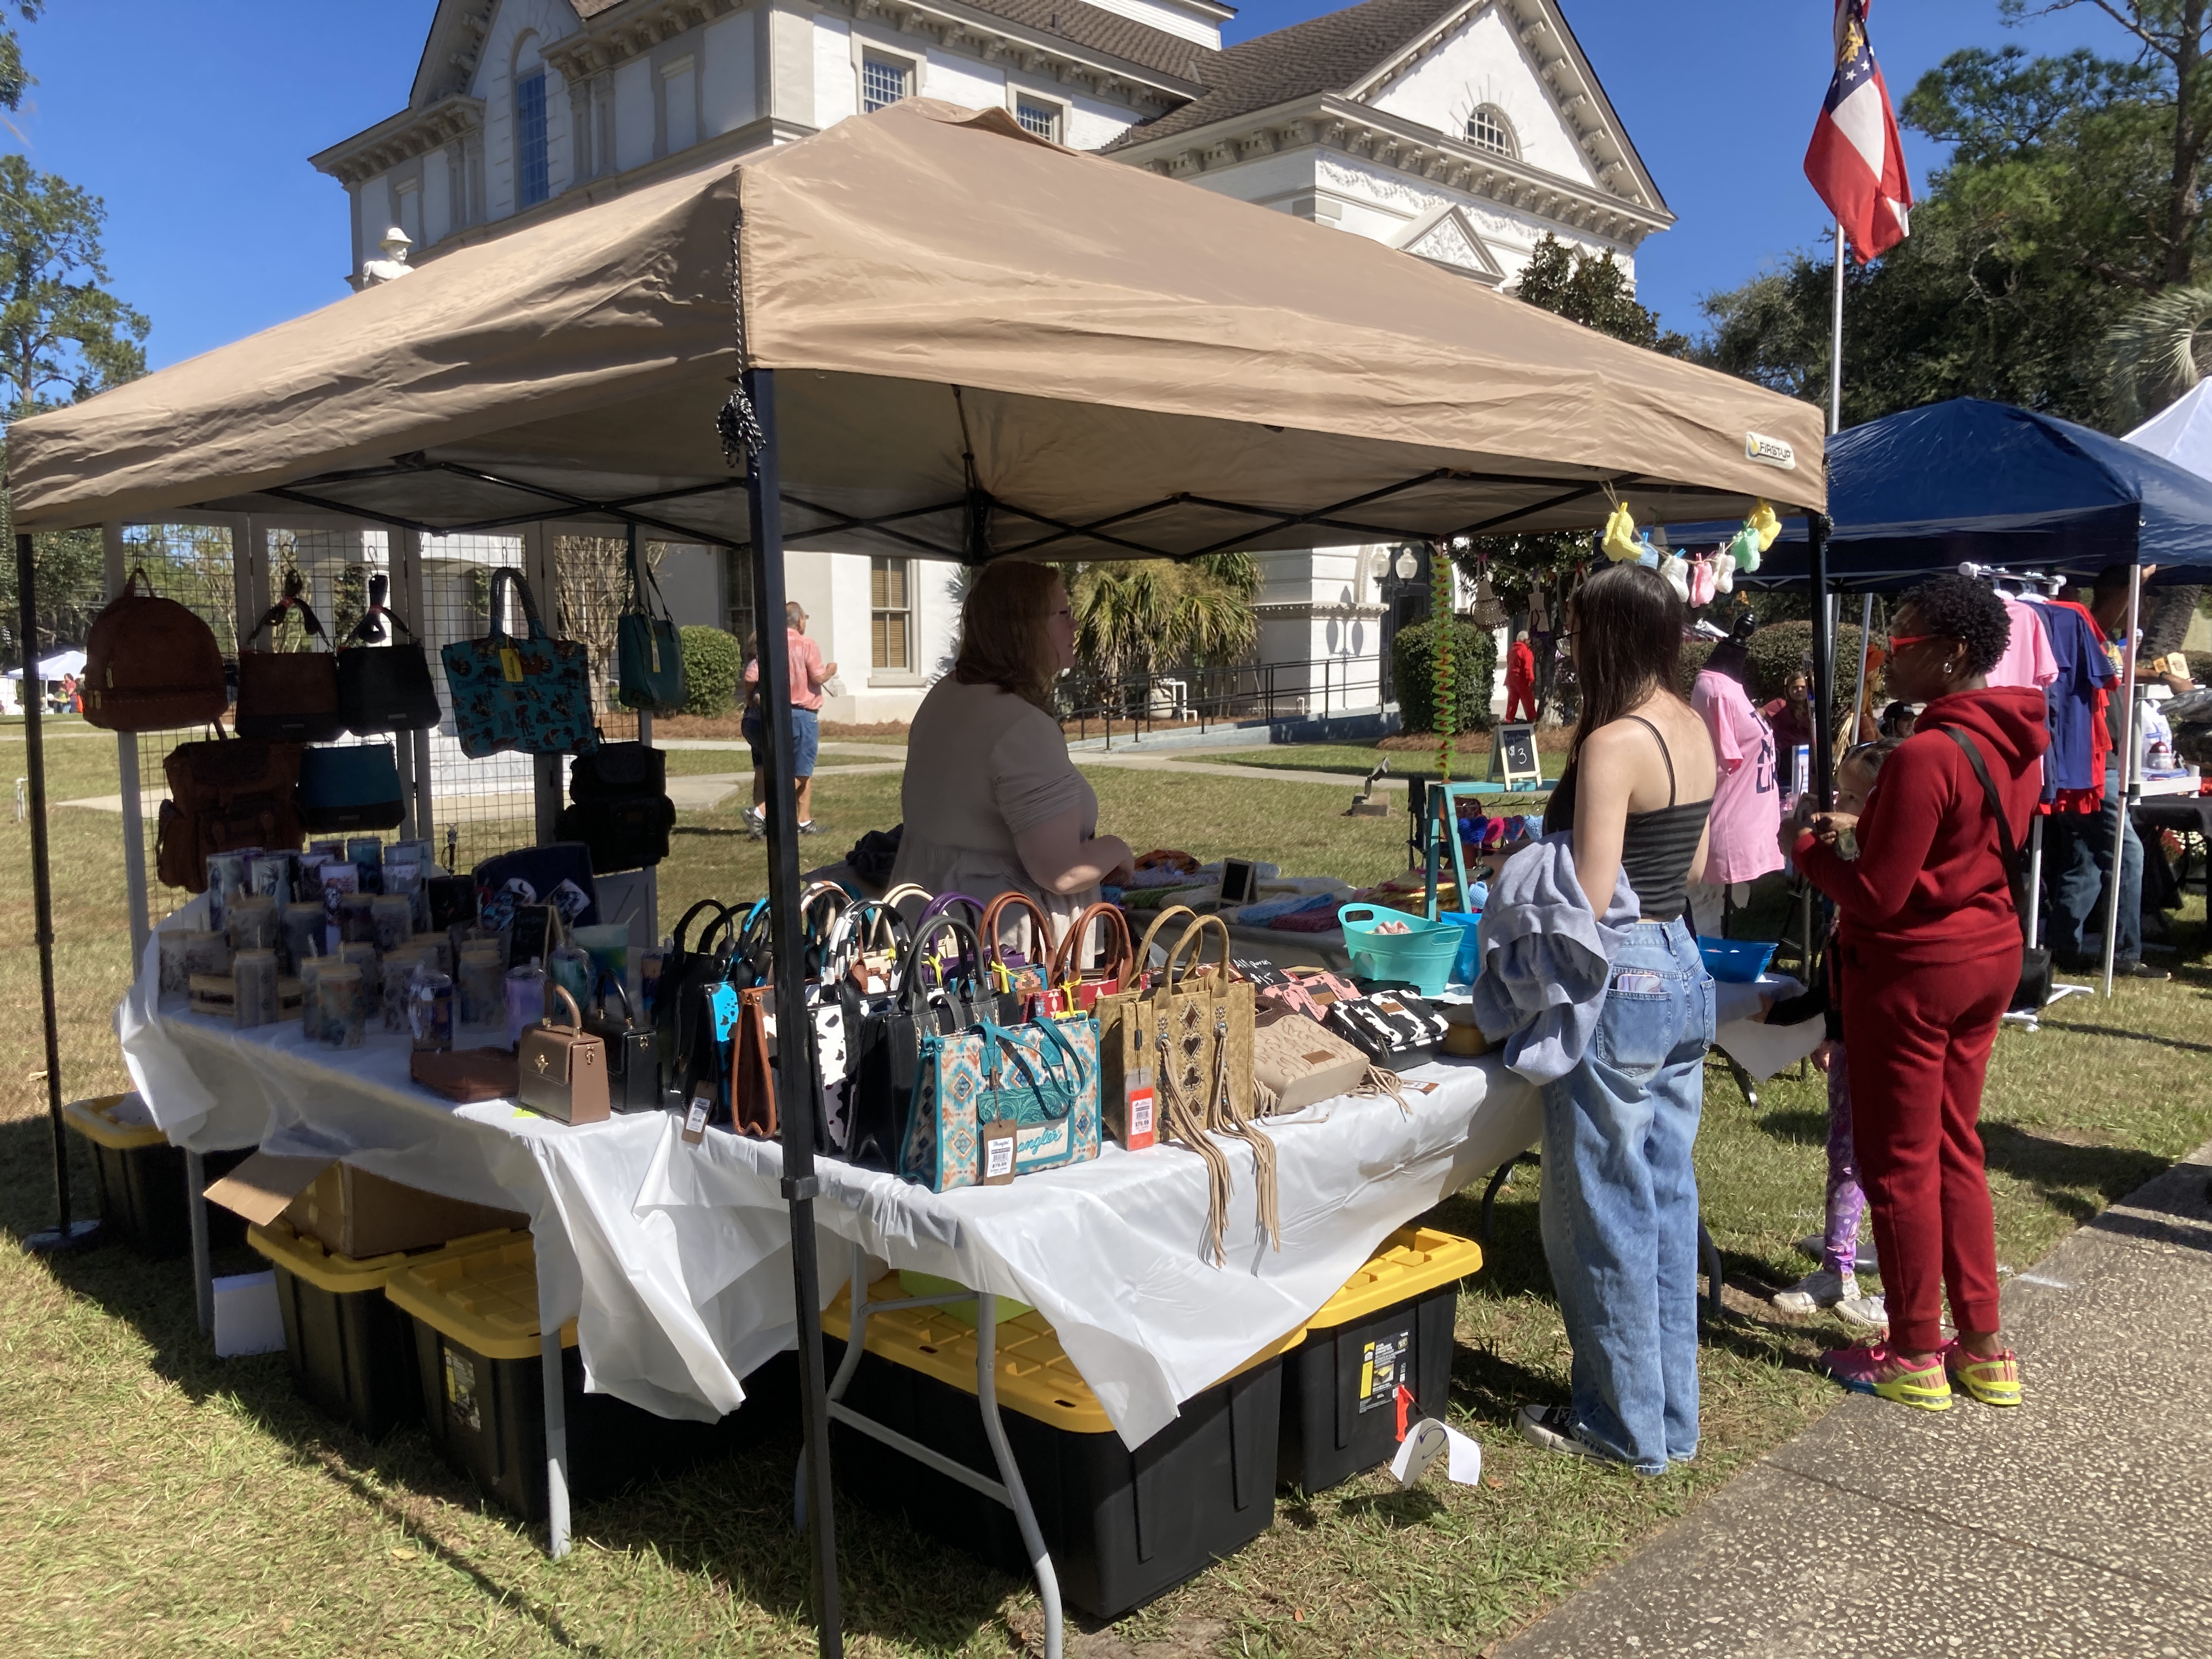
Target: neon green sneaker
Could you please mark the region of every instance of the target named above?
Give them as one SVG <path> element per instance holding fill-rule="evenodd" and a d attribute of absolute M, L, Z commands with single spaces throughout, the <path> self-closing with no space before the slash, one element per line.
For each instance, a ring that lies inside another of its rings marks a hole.
<path fill-rule="evenodd" d="M 1945 1345 L 1942 1356 L 1949 1378 L 1977 1401 L 1988 1406 L 2003 1407 L 2017 1407 L 2022 1402 L 2022 1387 L 2016 1354 L 2008 1348 L 1989 1359 L 1978 1358 L 1954 1340 Z"/>
<path fill-rule="evenodd" d="M 1942 1358 L 1934 1354 L 1917 1365 L 1903 1358 L 1884 1341 L 1825 1352 L 1820 1362 L 1825 1370 L 1848 1389 L 1931 1412 L 1947 1411 L 1952 1404 L 1952 1392 Z"/>

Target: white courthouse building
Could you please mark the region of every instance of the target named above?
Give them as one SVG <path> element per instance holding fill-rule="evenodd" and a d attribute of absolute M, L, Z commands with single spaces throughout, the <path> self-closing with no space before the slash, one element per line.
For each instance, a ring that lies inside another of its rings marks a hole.
<path fill-rule="evenodd" d="M 1635 249 L 1673 218 L 1554 0 L 1372 0 L 1224 49 L 1219 32 L 1236 9 L 1209 0 L 441 0 L 404 108 L 312 158 L 347 190 L 353 207 L 349 279 L 358 284 L 394 226 L 410 240 L 412 263 L 609 198 L 647 182 L 807 135 L 910 95 L 1003 110 L 1041 137 L 1390 245 L 1486 286 L 1508 288 L 1544 234 L 1633 267 Z M 848 695 L 824 711 L 832 720 L 904 719 L 948 653 L 955 620 L 951 566 L 904 559 L 793 550 L 787 580 L 827 657 L 839 660 Z M 1329 658 L 1340 687 L 1380 653 L 1392 580 L 1383 549 L 1340 548 L 1266 555 L 1260 657 L 1282 665 Z M 749 626 L 744 585 L 725 559 L 704 548 L 675 548 L 663 560 L 661 585 L 681 622 Z"/>

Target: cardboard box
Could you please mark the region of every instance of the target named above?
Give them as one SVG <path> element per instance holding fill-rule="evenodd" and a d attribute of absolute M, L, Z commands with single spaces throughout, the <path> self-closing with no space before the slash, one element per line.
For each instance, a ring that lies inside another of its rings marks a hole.
<path fill-rule="evenodd" d="M 384 1178 L 339 1161 L 256 1153 L 205 1190 L 206 1199 L 263 1227 L 281 1218 L 337 1255 L 358 1259 L 441 1245 L 457 1239 L 500 1229 L 527 1230 L 530 1219 L 521 1213 L 453 1200 Z"/>

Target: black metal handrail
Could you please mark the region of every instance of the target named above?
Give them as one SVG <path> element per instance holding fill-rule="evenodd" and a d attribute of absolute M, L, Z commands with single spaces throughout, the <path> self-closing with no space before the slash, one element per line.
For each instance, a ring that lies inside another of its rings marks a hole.
<path fill-rule="evenodd" d="M 1118 732 L 1135 738 L 1158 729 L 1208 731 L 1212 726 L 1321 717 L 1379 709 L 1394 697 L 1389 658 L 1334 658 L 1164 670 L 1117 678 L 1071 675 L 1060 689 L 1055 702 L 1064 731 L 1077 740 L 1103 734 L 1109 748 Z"/>

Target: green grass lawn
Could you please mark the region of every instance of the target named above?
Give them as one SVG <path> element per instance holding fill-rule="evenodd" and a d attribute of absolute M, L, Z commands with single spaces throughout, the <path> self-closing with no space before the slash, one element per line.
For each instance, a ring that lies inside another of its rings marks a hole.
<path fill-rule="evenodd" d="M 1408 776 L 1439 777 L 1435 750 L 1382 751 L 1370 744 L 1273 744 L 1265 748 L 1216 753 L 1201 750 L 1185 751 L 1191 759 L 1217 760 L 1250 767 L 1340 772 L 1361 776 L 1387 754 L 1390 772 L 1377 784 L 1378 794 L 1395 786 L 1401 790 Z M 1450 774 L 1454 781 L 1484 782 L 1489 778 L 1487 750 L 1480 753 L 1455 753 Z M 1564 756 L 1547 752 L 1540 757 L 1547 781 L 1556 781 L 1564 762 Z"/>
<path fill-rule="evenodd" d="M 0 1653 L 43 1656 L 235 1653 L 427 1656 L 807 1652 L 804 1541 L 789 1528 L 790 1442 L 576 1511 L 576 1553 L 550 1565 L 533 1533 L 486 1506 L 410 1431 L 370 1445 L 295 1400 L 281 1356 L 216 1363 L 196 1331 L 185 1264 L 147 1265 L 116 1248 L 54 1262 L 0 1248 Z M 1520 1402 L 1565 1398 L 1568 1355 L 1537 1238 L 1533 1171 L 1507 1189 L 1486 1264 L 1460 1297 L 1451 1413 L 1486 1449 L 1484 1484 L 1397 1495 L 1372 1476 L 1314 1498 L 1286 1496 L 1263 1540 L 1115 1628 L 1121 1641 L 1164 1655 L 1472 1654 L 1566 1593 L 1834 1402 L 1812 1360 L 1841 1328 L 1774 1316 L 1758 1297 L 1806 1271 L 1791 1242 L 1819 1225 L 1826 1106 L 1818 1079 L 1776 1079 L 1753 1112 L 1716 1066 L 1698 1150 L 1705 1215 L 1726 1258 L 1732 1315 L 1702 1350 L 1705 1443 L 1695 1464 L 1654 1482 L 1524 1448 L 1509 1425 Z M 2042 1032 L 2000 1037 L 1984 1114 L 2002 1262 L 2024 1269 L 2065 1231 L 2212 1135 L 2212 1075 L 2200 1063 L 2210 973 L 2192 960 L 2171 986 L 2126 986 L 2112 1003 L 2069 1001 Z M 1252 854 L 1365 882 L 1402 866 L 1401 822 L 1345 818 L 1310 784 L 1092 769 L 1104 826 L 1142 844 Z M 1034 1590 L 848 1505 L 839 1534 L 851 1650 L 861 1655 L 1002 1655 L 1039 1637 Z M 125 1087 L 109 1018 L 127 972 L 117 818 L 75 808 L 53 814 L 66 1093 L 80 1096 Z M 0 1029 L 0 1223 L 12 1239 L 51 1218 L 42 1091 L 25 829 L 0 814 L 0 993 L 16 1016 Z M 744 837 L 737 804 L 683 818 L 662 879 L 665 916 L 697 897 L 757 892 L 764 854 Z M 821 780 L 823 858 L 896 816 L 897 775 Z M 56 799 L 113 790 L 112 751 L 89 740 L 53 750 Z M 1431 1219 L 1471 1234 L 1479 1191 L 1448 1200 Z M 22 750 L 0 733 L 0 778 Z"/>

